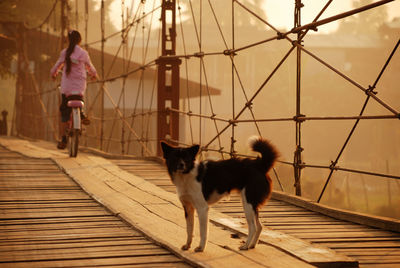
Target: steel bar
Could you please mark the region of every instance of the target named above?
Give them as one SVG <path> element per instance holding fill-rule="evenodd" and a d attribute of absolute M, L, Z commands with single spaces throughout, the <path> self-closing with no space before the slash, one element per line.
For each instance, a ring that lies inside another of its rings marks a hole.
<path fill-rule="evenodd" d="M 231 78 L 232 110 L 232 118 L 235 118 L 235 112 L 236 114 L 235 107 L 236 102 L 235 99 L 235 74 L 234 59 L 233 54 L 230 55 L 231 63 Z M 232 0 L 231 5 L 231 20 L 232 42 L 232 50 L 235 50 L 235 9 L 234 0 Z M 231 136 L 230 157 L 234 157 L 237 152 L 235 150 L 235 142 L 236 144 L 235 135 L 235 124 L 231 124 Z M 223 159 L 223 155 L 221 152 L 222 157 Z"/>
<path fill-rule="evenodd" d="M 39 93 L 33 92 L 34 93 L 30 92 L 22 93 L 21 95 L 27 96 L 31 96 L 42 95 L 54 92 L 58 89 L 59 85 L 58 85 L 55 87 L 51 88 L 51 89 L 38 92 Z"/>
<path fill-rule="evenodd" d="M 101 0 L 101 14 L 100 18 L 101 34 L 102 37 L 101 42 L 101 77 L 103 81 L 105 78 L 105 71 L 104 67 L 105 63 L 105 37 L 104 39 L 105 33 L 105 11 L 104 0 Z M 104 99 L 105 83 L 101 82 L 100 96 L 101 116 L 102 120 L 100 122 L 100 139 L 99 150 L 103 150 L 104 128 Z"/>
<path fill-rule="evenodd" d="M 302 31 L 302 30 L 309 29 L 317 30 L 317 27 L 337 20 L 356 14 L 376 7 L 386 4 L 395 0 L 383 0 L 371 4 L 345 12 L 339 14 L 334 16 L 323 19 L 319 21 L 313 22 L 302 26 L 296 27 L 295 27 L 289 32 L 292 33 L 298 33 Z"/>
<path fill-rule="evenodd" d="M 184 114 L 184 115 L 197 117 L 204 118 L 212 120 L 225 122 L 229 123 L 230 121 L 231 120 L 216 117 L 215 115 L 208 116 L 203 114 L 194 113 L 190 111 L 189 112 L 181 111 L 177 109 L 172 108 L 168 108 L 165 110 L 170 111 L 176 113 Z"/>
<path fill-rule="evenodd" d="M 396 179 L 400 179 L 400 176 L 393 175 L 380 173 L 366 171 L 353 169 L 346 168 L 342 168 L 337 166 L 331 166 L 315 165 L 303 164 L 302 167 L 307 168 L 305 167 L 312 168 L 329 169 L 333 170 L 349 172 L 354 173 L 369 175 L 382 177 Z"/>
<path fill-rule="evenodd" d="M 267 39 L 250 44 L 236 49 L 229 50 L 230 53 L 235 53 L 246 49 L 251 48 L 255 46 L 263 44 L 274 40 L 278 40 L 280 38 L 279 35 L 277 35 L 270 38 L 267 38 Z M 225 52 L 224 54 L 226 54 Z"/>
<path fill-rule="evenodd" d="M 103 79 L 100 79 L 96 81 L 89 81 L 88 84 L 93 84 L 107 82 L 112 82 L 118 79 L 123 78 L 140 71 L 149 67 L 155 66 L 156 64 L 155 60 L 151 60 L 151 61 L 134 69 L 120 75 Z"/>
<path fill-rule="evenodd" d="M 326 117 L 310 116 L 312 117 L 304 116 L 300 116 L 296 119 L 292 117 L 280 118 L 276 118 L 254 119 L 256 120 L 250 119 L 236 120 L 232 120 L 229 122 L 236 123 L 242 123 L 263 122 L 267 122 L 288 121 L 299 120 L 304 121 L 335 120 L 351 120 L 362 119 L 366 120 L 381 119 L 399 119 L 399 115 L 388 115 L 364 116 L 360 115 L 362 116 L 338 116 Z"/>
<path fill-rule="evenodd" d="M 297 196 L 301 196 L 301 175 L 302 167 L 300 166 L 302 163 L 302 152 L 303 150 L 301 141 L 301 125 L 303 121 L 299 120 L 295 120 L 296 128 L 296 148 L 294 154 L 294 172 L 295 184 L 294 182 L 295 189 L 295 193 Z M 297 38 L 296 43 L 298 44 L 296 47 L 296 114 L 295 118 L 302 116 L 301 111 L 301 52 L 302 52 L 300 48 L 302 40 L 301 32 L 297 32 Z M 305 5 L 303 5 L 301 0 L 295 0 L 294 19 L 294 27 L 301 25 L 301 8 Z"/>

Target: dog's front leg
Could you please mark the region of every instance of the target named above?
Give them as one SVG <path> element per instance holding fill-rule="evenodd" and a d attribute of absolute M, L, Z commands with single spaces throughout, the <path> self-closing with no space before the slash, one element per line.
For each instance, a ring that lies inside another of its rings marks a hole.
<path fill-rule="evenodd" d="M 187 236 L 187 242 L 180 248 L 183 250 L 188 250 L 190 247 L 192 242 L 194 225 L 194 210 L 193 206 L 189 203 L 186 203 L 182 202 L 185 213 L 186 224 Z"/>
<path fill-rule="evenodd" d="M 195 247 L 195 252 L 200 252 L 204 251 L 205 245 L 206 247 L 208 232 L 208 210 L 209 210 L 208 206 L 203 206 L 205 207 L 198 208 L 197 211 L 199 219 L 200 231 L 200 237 L 201 237 L 199 246 L 196 249 Z"/>

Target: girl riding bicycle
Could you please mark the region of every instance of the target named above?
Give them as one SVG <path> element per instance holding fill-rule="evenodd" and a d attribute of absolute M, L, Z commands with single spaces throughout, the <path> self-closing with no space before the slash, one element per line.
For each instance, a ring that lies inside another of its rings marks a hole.
<path fill-rule="evenodd" d="M 53 79 L 56 79 L 57 74 L 63 67 L 61 82 L 61 87 L 60 91 L 62 100 L 60 105 L 61 119 L 60 129 L 61 141 L 58 142 L 57 148 L 62 149 L 66 148 L 67 142 L 66 133 L 67 125 L 71 112 L 71 108 L 67 106 L 68 100 L 82 100 L 86 89 L 86 84 L 87 72 L 92 79 L 97 79 L 97 72 L 91 61 L 87 51 L 80 47 L 81 37 L 80 32 L 73 30 L 68 33 L 69 44 L 67 48 L 62 50 L 59 58 L 56 63 L 52 68 L 50 72 Z M 81 122 L 88 125 L 90 122 L 84 115 Z"/>

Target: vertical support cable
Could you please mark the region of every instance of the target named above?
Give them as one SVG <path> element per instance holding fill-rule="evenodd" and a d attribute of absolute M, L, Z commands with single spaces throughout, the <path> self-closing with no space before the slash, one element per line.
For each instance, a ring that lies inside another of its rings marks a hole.
<path fill-rule="evenodd" d="M 192 120 L 192 116 L 190 116 L 191 112 L 192 114 L 190 96 L 191 96 L 190 92 L 189 83 L 189 79 L 188 62 L 188 58 L 185 57 L 185 74 L 187 98 L 187 105 L 189 113 L 189 126 L 190 132 L 191 142 L 193 145 L 194 141 Z M 183 29 L 182 16 L 180 4 L 178 0 L 178 9 L 180 21 L 180 26 L 182 42 L 183 52 L 184 50 L 184 55 L 187 55 L 186 47 L 185 42 L 185 38 Z"/>
<path fill-rule="evenodd" d="M 143 142 L 144 140 L 144 104 L 145 84 L 145 69 L 142 69 L 142 73 L 141 78 L 142 79 L 140 88 L 138 89 L 141 94 L 142 99 L 141 100 L 142 104 L 141 105 L 141 131 L 140 138 Z M 142 65 L 145 65 L 145 61 L 146 55 L 145 57 L 146 52 L 145 41 L 145 19 L 141 19 L 142 25 Z M 141 154 L 143 157 L 144 153 L 143 147 L 141 149 Z M 142 14 L 144 18 L 145 13 L 144 9 Z M 140 95 L 139 93 L 138 96 Z"/>
<path fill-rule="evenodd" d="M 301 48 L 297 46 L 296 63 L 296 114 L 295 118 L 296 124 L 296 149 L 294 155 L 294 162 L 295 192 L 297 196 L 301 196 L 301 185 L 302 153 L 303 149 L 301 146 L 301 125 L 302 121 L 298 117 L 303 116 L 301 113 Z M 294 27 L 301 27 L 301 9 L 304 5 L 302 4 L 301 0 L 296 0 L 295 5 L 294 23 Z M 297 42 L 301 45 L 302 34 L 301 32 L 297 32 Z"/>
<path fill-rule="evenodd" d="M 88 0 L 85 0 L 85 14 L 84 18 L 85 22 L 85 26 L 84 30 L 85 34 L 85 49 L 88 50 L 88 27 L 89 11 L 89 5 Z"/>
<path fill-rule="evenodd" d="M 127 64 L 125 60 L 128 56 L 128 50 L 127 37 L 128 33 L 122 30 L 121 35 L 123 49 L 122 47 L 123 55 L 123 73 L 127 73 Z M 126 76 L 123 77 L 122 86 L 122 90 L 121 94 L 122 94 L 123 107 L 122 112 L 123 117 L 122 121 L 126 119 L 125 91 L 126 81 Z M 121 0 L 121 25 L 123 30 L 128 25 L 128 13 L 127 11 L 126 21 L 126 25 L 125 23 L 125 19 L 124 15 L 125 9 L 125 4 L 124 0 Z M 121 131 L 121 154 L 124 155 L 125 153 L 125 124 L 121 123 L 122 126 Z"/>
<path fill-rule="evenodd" d="M 100 150 L 104 149 L 103 148 L 104 128 L 104 84 L 105 86 L 104 79 L 105 79 L 104 74 L 104 53 L 105 33 L 104 25 L 105 15 L 104 4 L 104 0 L 102 0 L 101 3 L 101 38 L 102 36 L 101 45 L 101 77 L 102 81 L 101 86 L 101 96 L 100 100 L 101 110 L 100 134 Z"/>
<path fill-rule="evenodd" d="M 78 0 L 76 0 L 75 3 L 75 26 L 76 30 L 78 30 L 79 32 L 78 25 L 79 27 L 79 23 L 78 16 L 79 18 L 78 7 Z"/>
<path fill-rule="evenodd" d="M 60 35 L 61 39 L 60 47 L 60 51 L 63 49 L 66 43 L 66 38 L 65 34 L 66 28 L 66 17 L 65 12 L 66 4 L 66 0 L 61 0 L 61 31 Z"/>
<path fill-rule="evenodd" d="M 202 114 L 202 86 L 202 62 L 203 58 L 201 57 L 199 57 L 199 85 L 200 89 L 199 94 L 199 114 Z M 200 15 L 199 22 L 200 20 L 199 33 L 199 52 L 201 55 L 202 51 L 202 0 L 200 0 L 200 8 L 199 13 L 200 11 Z M 201 146 L 202 142 L 202 119 L 200 116 L 199 121 L 199 143 Z"/>
<path fill-rule="evenodd" d="M 85 20 L 84 31 L 85 40 L 84 44 L 85 50 L 88 50 L 88 28 L 89 10 L 89 5 L 88 0 L 85 0 L 85 5 L 84 22 Z M 88 140 L 87 133 L 85 130 L 82 134 L 86 136 L 84 143 L 87 148 L 88 145 Z M 89 100 L 90 90 L 87 90 L 86 94 L 85 95 L 85 99 L 86 103 L 90 103 L 87 101 Z M 88 114 L 89 117 L 92 115 Z"/>
<path fill-rule="evenodd" d="M 22 53 L 23 33 L 23 29 L 22 25 L 18 24 L 17 27 L 18 31 L 16 35 L 16 48 L 18 57 L 17 58 L 17 74 L 16 83 L 15 114 L 15 120 L 14 124 L 16 125 L 15 130 L 16 135 L 24 134 L 21 132 L 23 131 L 22 126 L 24 126 L 23 118 L 24 118 L 23 114 L 24 110 L 23 99 L 23 72 Z"/>
<path fill-rule="evenodd" d="M 235 114 L 235 79 L 234 72 L 235 74 L 234 63 L 234 58 L 232 54 L 232 58 L 231 60 L 232 64 L 231 68 L 232 90 L 232 119 L 234 119 L 236 115 Z M 232 50 L 236 49 L 235 48 L 235 29 L 234 25 L 235 21 L 234 12 L 234 4 L 235 0 L 232 0 L 231 10 L 232 12 L 231 16 L 232 24 Z M 235 136 L 235 123 L 232 123 L 231 145 L 230 153 L 232 158 L 235 154 L 235 141 L 236 143 Z"/>
<path fill-rule="evenodd" d="M 60 51 L 63 49 L 66 42 L 65 33 L 66 24 L 65 19 L 65 1 L 67 0 L 61 0 L 60 4 L 61 12 L 61 20 L 60 25 L 61 23 L 60 38 Z M 56 94 L 56 103 L 58 103 L 58 107 L 60 106 L 61 102 L 61 96 L 58 92 L 58 94 Z M 62 133 L 60 125 L 58 130 L 60 138 L 64 135 L 66 134 L 64 133 Z M 61 122 L 61 114 L 59 113 L 57 113 L 57 121 L 60 122 Z"/>

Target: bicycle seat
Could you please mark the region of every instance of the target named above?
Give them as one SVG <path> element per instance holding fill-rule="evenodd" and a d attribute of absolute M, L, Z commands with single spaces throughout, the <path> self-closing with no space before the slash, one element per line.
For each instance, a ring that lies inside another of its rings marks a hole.
<path fill-rule="evenodd" d="M 73 108 L 78 107 L 82 108 L 84 106 L 84 102 L 80 100 L 69 100 L 67 104 L 68 107 L 72 107 Z"/>

